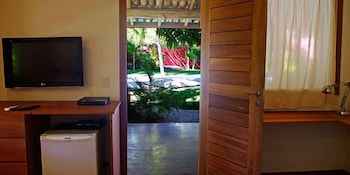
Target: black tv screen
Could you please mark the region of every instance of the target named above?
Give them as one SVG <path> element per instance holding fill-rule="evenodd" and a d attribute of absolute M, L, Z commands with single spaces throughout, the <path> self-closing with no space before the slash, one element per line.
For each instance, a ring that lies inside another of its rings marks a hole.
<path fill-rule="evenodd" d="M 83 69 L 82 46 L 82 41 L 81 37 L 62 37 L 58 38 L 5 38 L 2 40 L 3 46 L 4 69 L 5 75 L 5 84 L 6 88 L 21 87 L 38 87 L 61 86 L 83 86 Z"/>

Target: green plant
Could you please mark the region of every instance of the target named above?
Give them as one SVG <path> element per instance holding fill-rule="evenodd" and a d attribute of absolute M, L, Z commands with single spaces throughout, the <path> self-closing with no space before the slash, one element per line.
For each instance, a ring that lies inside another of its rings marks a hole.
<path fill-rule="evenodd" d="M 162 28 L 158 28 L 156 32 L 159 37 L 163 40 L 165 41 L 165 45 L 170 48 L 184 47 L 189 48 L 193 46 L 199 46 L 201 42 L 201 33 L 199 29 L 180 29 Z"/>
<path fill-rule="evenodd" d="M 138 49 L 138 46 L 134 43 L 130 41 L 128 41 L 127 44 L 127 55 L 132 57 L 132 66 L 133 70 L 136 70 L 136 57 Z"/>
<path fill-rule="evenodd" d="M 192 65 L 192 69 L 194 69 L 197 61 L 200 57 L 200 48 L 197 46 L 193 46 L 190 48 L 189 49 L 187 53 L 188 58 L 191 60 L 192 60 L 193 64 Z"/>
<path fill-rule="evenodd" d="M 156 122 L 166 117 L 166 115 L 170 110 L 175 109 L 187 109 L 191 106 L 193 106 L 193 102 L 188 102 L 188 100 L 195 100 L 198 96 L 200 92 L 199 88 L 194 88 L 196 89 L 191 88 L 187 89 L 179 90 L 175 88 L 168 88 L 152 86 L 152 88 L 144 88 L 147 86 L 139 86 L 143 88 L 138 89 L 130 90 L 131 93 L 137 97 L 137 101 L 129 104 L 129 120 L 135 122 Z"/>
<path fill-rule="evenodd" d="M 149 84 L 152 85 L 153 83 L 153 75 L 155 74 L 155 70 L 157 67 L 156 63 L 154 59 L 152 59 L 151 55 L 148 53 L 140 53 L 138 56 L 139 59 L 141 63 L 141 67 L 142 69 L 147 75 L 149 79 Z"/>

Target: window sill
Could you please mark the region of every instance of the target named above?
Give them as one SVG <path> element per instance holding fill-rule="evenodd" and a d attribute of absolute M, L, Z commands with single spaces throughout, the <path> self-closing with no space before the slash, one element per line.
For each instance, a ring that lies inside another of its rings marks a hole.
<path fill-rule="evenodd" d="M 264 123 L 267 124 L 276 124 L 301 123 L 321 123 L 338 122 L 339 120 L 337 112 L 333 111 L 306 111 L 308 112 L 302 111 L 265 111 L 264 116 Z M 349 120 L 349 126 L 350 124 L 350 118 Z"/>
<path fill-rule="evenodd" d="M 347 116 L 345 117 L 339 121 L 342 123 L 348 125 L 350 125 L 350 116 Z"/>

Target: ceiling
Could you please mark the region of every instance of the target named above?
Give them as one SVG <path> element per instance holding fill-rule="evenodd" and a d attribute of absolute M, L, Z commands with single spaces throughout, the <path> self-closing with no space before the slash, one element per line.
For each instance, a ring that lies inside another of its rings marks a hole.
<path fill-rule="evenodd" d="M 199 0 L 128 0 L 128 27 L 132 27 L 135 28 L 139 27 L 144 28 L 199 28 L 200 18 L 200 5 Z"/>

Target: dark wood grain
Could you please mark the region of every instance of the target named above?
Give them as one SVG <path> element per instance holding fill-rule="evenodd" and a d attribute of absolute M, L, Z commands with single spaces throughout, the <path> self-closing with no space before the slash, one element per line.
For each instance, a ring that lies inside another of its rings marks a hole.
<path fill-rule="evenodd" d="M 218 144 L 214 143 L 209 143 L 208 146 L 208 153 L 214 155 L 232 163 L 236 164 L 242 167 L 246 168 L 248 164 L 248 161 L 247 152 L 242 152 L 242 151 L 237 149 L 233 149 L 229 147 L 222 146 Z"/>
<path fill-rule="evenodd" d="M 119 60 L 119 80 L 118 84 L 120 88 L 120 103 L 121 101 L 120 108 L 120 135 L 121 141 L 120 139 L 121 171 L 121 175 L 127 175 L 127 141 L 128 109 L 128 100 L 127 93 L 128 95 L 127 84 L 127 0 L 119 0 L 119 31 L 118 29 L 119 35 L 119 55 L 117 59 Z"/>
<path fill-rule="evenodd" d="M 0 174 L 3 175 L 27 175 L 27 165 L 24 163 L 0 163 Z"/>
<path fill-rule="evenodd" d="M 21 114 L 14 113 L 16 114 L 2 113 L 0 111 L 0 138 L 24 138 L 25 136 L 25 127 L 24 116 Z"/>
<path fill-rule="evenodd" d="M 87 114 L 91 116 L 95 115 L 97 116 L 101 114 L 105 114 L 108 113 L 112 114 L 117 106 L 119 105 L 119 102 L 114 101 L 109 104 L 110 105 L 98 106 L 83 106 L 77 105 L 75 101 L 25 101 L 27 102 L 19 101 L 0 101 L 0 109 L 13 105 L 29 104 L 40 105 L 40 107 L 35 109 L 26 111 L 18 112 L 0 112 L 0 115 L 9 115 L 7 114 L 14 115 L 12 114 L 19 115 L 48 115 L 46 114 L 55 115 L 83 115 Z"/>
<path fill-rule="evenodd" d="M 271 112 L 265 112 L 264 115 L 264 122 L 265 124 L 284 123 L 288 124 L 289 123 L 317 123 L 334 122 L 338 122 L 339 118 L 337 112 L 328 112 L 322 111 L 318 112 L 316 111 L 304 112 L 306 111 L 300 112 L 295 111 L 287 112 L 288 111 L 280 112 L 273 112 L 269 111 Z"/>
<path fill-rule="evenodd" d="M 249 101 L 236 98 L 232 98 L 225 96 L 214 95 L 210 94 L 209 97 L 209 107 L 211 108 L 215 108 L 222 109 L 235 112 L 240 112 L 246 114 L 250 113 L 249 112 Z"/>
<path fill-rule="evenodd" d="M 209 18 L 209 4 L 208 0 L 200 0 L 201 4 L 200 12 L 201 18 L 201 31 L 202 29 L 201 40 L 201 81 L 200 114 L 200 129 L 201 135 L 200 133 L 199 139 L 200 145 L 199 143 L 198 168 L 198 175 L 208 175 L 208 157 L 207 153 L 208 127 L 208 119 L 209 111 L 208 113 L 209 101 L 209 86 L 202 86 L 208 84 L 209 84 L 209 80 L 207 72 L 209 71 L 209 58 L 208 45 L 210 35 Z"/>
<path fill-rule="evenodd" d="M 304 172 L 294 172 L 278 173 L 263 173 L 263 175 L 349 175 L 350 173 L 347 172 L 343 170 L 334 170 L 332 171 L 320 171 Z"/>
<path fill-rule="evenodd" d="M 346 117 L 342 117 L 339 121 L 344 124 L 349 125 L 350 125 L 350 116 L 344 116 Z"/>
<path fill-rule="evenodd" d="M 26 144 L 25 139 L 7 138 L 8 139 L 0 139 L 0 162 L 25 162 L 27 161 L 26 154 Z"/>
<path fill-rule="evenodd" d="M 252 26 L 252 17 L 250 16 L 246 16 L 248 17 L 226 19 L 211 21 L 211 31 L 212 33 L 223 32 L 237 31 L 246 30 L 251 30 Z"/>
<path fill-rule="evenodd" d="M 113 175 L 120 175 L 121 171 L 121 158 L 120 149 L 121 143 L 120 130 L 121 126 L 120 125 L 120 114 L 119 107 L 115 109 L 115 111 L 112 116 L 111 122 L 111 126 L 113 126 L 109 129 L 111 129 L 112 139 L 112 144 L 113 146 L 111 151 L 113 155 L 112 157 L 113 161 Z"/>
<path fill-rule="evenodd" d="M 209 109 L 209 118 L 219 121 L 234 125 L 242 127 L 248 128 L 249 124 L 249 115 L 245 113 L 237 112 L 230 110 L 221 109 L 213 107 Z"/>
<path fill-rule="evenodd" d="M 233 31 L 227 32 L 213 33 L 210 38 L 211 42 L 210 44 L 215 45 L 231 44 L 244 45 L 251 44 L 251 31 L 249 30 L 245 31 Z"/>
<path fill-rule="evenodd" d="M 230 85 L 234 85 L 249 86 L 250 84 L 250 73 L 246 72 L 240 72 L 222 71 L 210 71 L 210 74 L 209 79 L 210 83 L 214 83 Z"/>
<path fill-rule="evenodd" d="M 233 138 L 241 140 L 242 142 L 244 141 L 248 141 L 249 134 L 247 128 L 239 127 L 222 122 L 210 119 L 208 121 L 208 130 L 214 132 L 224 135 L 229 136 Z"/>
<path fill-rule="evenodd" d="M 233 163 L 224 159 L 222 159 L 218 157 L 215 155 L 209 154 L 208 157 L 208 175 L 239 175 L 246 174 L 248 173 L 248 169 Z"/>
<path fill-rule="evenodd" d="M 343 8 L 344 2 L 344 0 L 338 0 L 336 1 L 337 11 L 337 25 L 336 44 L 336 69 L 335 78 L 336 90 L 335 94 L 336 93 L 338 96 L 340 92 L 341 80 L 341 66 L 342 58 L 341 60 L 342 55 L 342 51 L 343 33 L 343 14 L 344 6 Z"/>
<path fill-rule="evenodd" d="M 231 5 L 242 3 L 248 2 L 249 1 L 253 1 L 251 0 L 213 0 L 209 2 L 209 7 L 211 8 L 218 7 L 222 6 Z"/>
<path fill-rule="evenodd" d="M 209 57 L 212 58 L 245 58 L 250 59 L 251 57 L 251 46 L 249 45 L 233 45 L 229 44 L 231 45 L 211 45 L 210 48 Z"/>
<path fill-rule="evenodd" d="M 226 58 L 223 58 L 219 59 L 211 59 L 209 63 L 209 70 L 213 71 L 217 71 L 238 72 L 250 72 L 251 60 L 245 59 L 236 59 Z"/>
<path fill-rule="evenodd" d="M 202 105 L 201 112 L 202 117 L 201 120 L 201 134 L 207 135 L 200 137 L 205 141 L 201 141 L 201 149 L 207 152 L 201 151 L 200 162 L 200 174 L 226 175 L 230 174 L 251 175 L 256 175 L 260 174 L 260 166 L 261 144 L 263 117 L 263 104 L 258 106 L 257 102 L 261 97 L 256 96 L 256 90 L 259 89 L 263 90 L 264 84 L 264 76 L 266 45 L 266 39 L 267 1 L 263 0 L 232 0 L 228 1 L 218 0 L 210 0 L 202 3 L 206 9 L 202 9 L 203 42 L 202 47 L 204 59 L 202 63 L 202 77 L 208 77 L 202 82 L 203 94 L 201 100 Z"/>
<path fill-rule="evenodd" d="M 241 17 L 252 16 L 254 4 L 252 2 L 246 1 L 247 2 L 236 4 L 226 4 L 219 7 L 212 8 L 210 13 L 211 17 L 210 19 L 212 20 L 216 20 L 230 18 L 236 18 Z"/>

